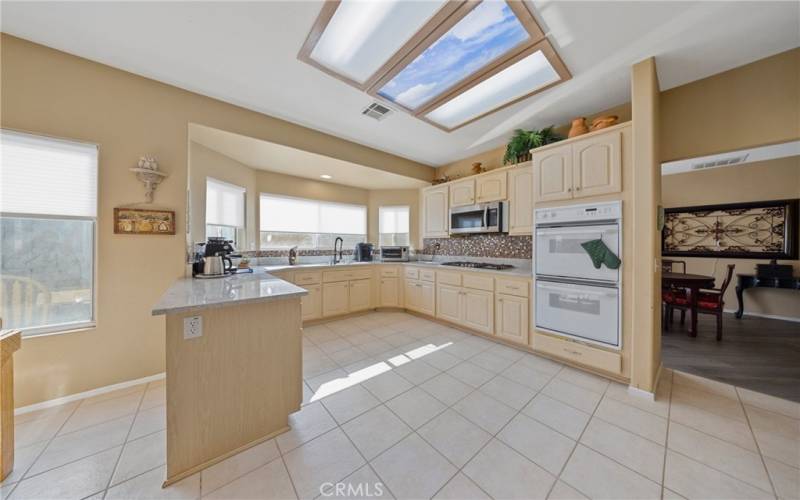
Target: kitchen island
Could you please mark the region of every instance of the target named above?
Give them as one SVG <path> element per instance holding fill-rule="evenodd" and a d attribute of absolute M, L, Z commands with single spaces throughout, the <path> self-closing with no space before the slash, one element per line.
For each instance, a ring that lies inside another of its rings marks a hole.
<path fill-rule="evenodd" d="M 288 415 L 300 409 L 302 398 L 302 342 L 301 297 L 307 294 L 306 290 L 269 274 L 262 269 L 252 273 L 205 280 L 186 278 L 176 280 L 153 308 L 152 315 L 166 315 L 166 349 L 167 433 L 166 486 L 288 430 Z"/>

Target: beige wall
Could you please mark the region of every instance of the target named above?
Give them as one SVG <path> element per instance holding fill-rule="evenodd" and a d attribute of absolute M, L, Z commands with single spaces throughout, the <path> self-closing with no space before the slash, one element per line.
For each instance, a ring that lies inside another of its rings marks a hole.
<path fill-rule="evenodd" d="M 81 332 L 26 339 L 16 357 L 16 405 L 22 406 L 164 371 L 164 318 L 150 316 L 152 306 L 171 283 L 185 272 L 185 209 L 188 155 L 188 123 L 196 123 L 294 147 L 425 180 L 432 178 L 430 167 L 283 121 L 3 34 L 0 40 L 0 84 L 2 88 L 0 125 L 6 128 L 99 143 L 99 177 L 97 327 Z M 153 154 L 170 177 L 156 191 L 156 204 L 176 210 L 178 226 L 176 236 L 113 235 L 112 222 L 113 208 L 143 201 L 143 187 L 128 170 L 142 154 Z"/>
<path fill-rule="evenodd" d="M 409 243 L 411 247 L 416 247 L 419 240 L 419 197 L 420 191 L 417 189 L 401 189 L 396 190 L 370 190 L 369 195 L 369 241 L 373 243 L 377 246 L 379 243 L 379 219 L 378 215 L 380 206 L 391 206 L 408 205 L 410 208 L 409 219 L 410 242 Z"/>
<path fill-rule="evenodd" d="M 664 176 L 662 180 L 662 197 L 666 208 L 716 204 L 800 198 L 800 157 L 792 157 L 734 167 L 720 168 L 703 171 Z M 755 289 L 745 292 L 745 311 L 749 312 L 800 319 L 800 293 L 788 290 Z M 688 272 L 715 276 L 719 287 L 722 283 L 728 264 L 736 264 L 735 273 L 754 273 L 756 263 L 765 263 L 765 260 L 668 257 L 667 258 L 686 261 Z M 725 296 L 725 308 L 731 310 L 737 307 L 734 279 Z M 800 260 L 780 262 L 793 265 L 796 275 L 800 275 Z M 800 231 L 800 221 L 795 229 Z"/>
<path fill-rule="evenodd" d="M 783 53 L 700 80 L 662 92 L 660 102 L 662 111 L 660 121 L 661 157 L 662 161 L 690 158 L 767 144 L 784 142 L 800 138 L 800 47 Z"/>

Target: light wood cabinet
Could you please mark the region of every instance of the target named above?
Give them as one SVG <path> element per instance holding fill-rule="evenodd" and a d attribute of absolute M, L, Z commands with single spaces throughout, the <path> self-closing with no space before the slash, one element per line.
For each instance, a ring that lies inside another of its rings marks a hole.
<path fill-rule="evenodd" d="M 433 283 L 414 280 L 407 280 L 405 284 L 405 308 L 432 316 L 434 316 L 436 310 L 435 306 L 436 302 L 434 292 L 435 288 Z"/>
<path fill-rule="evenodd" d="M 500 338 L 524 345 L 528 343 L 529 325 L 529 310 L 530 304 L 528 299 L 526 298 L 502 294 L 497 294 L 495 301 L 495 312 L 496 316 L 495 333 Z"/>
<path fill-rule="evenodd" d="M 609 373 L 618 374 L 622 373 L 622 357 L 620 352 L 612 352 L 602 349 L 591 347 L 581 343 L 562 338 L 557 338 L 544 333 L 533 333 L 533 340 L 532 345 L 534 350 L 543 352 L 569 361 L 601 370 Z"/>
<path fill-rule="evenodd" d="M 371 295 L 370 290 L 371 279 L 364 279 L 362 280 L 350 281 L 348 284 L 349 306 L 349 312 L 365 310 L 370 308 L 370 299 Z"/>
<path fill-rule="evenodd" d="M 307 295 L 301 298 L 302 321 L 310 320 L 320 318 L 322 315 L 322 296 L 321 285 L 307 285 L 303 287 L 308 291 Z"/>
<path fill-rule="evenodd" d="M 420 307 L 421 297 L 421 293 L 417 289 L 418 282 L 415 280 L 405 280 L 403 287 L 403 300 L 406 309 L 411 310 L 418 311 Z"/>
<path fill-rule="evenodd" d="M 449 190 L 447 185 L 443 186 L 436 186 L 422 189 L 422 194 L 421 198 L 422 204 L 422 238 L 428 238 L 449 237 Z"/>
<path fill-rule="evenodd" d="M 463 310 L 462 323 L 469 328 L 488 334 L 492 334 L 494 327 L 493 321 L 494 307 L 493 301 L 494 293 L 481 290 L 465 289 L 463 291 Z"/>
<path fill-rule="evenodd" d="M 459 287 L 439 284 L 437 287 L 436 316 L 447 321 L 458 323 L 461 321 L 462 313 L 462 289 Z"/>
<path fill-rule="evenodd" d="M 532 234 L 533 221 L 533 196 L 534 182 L 533 165 L 529 166 L 513 169 L 508 172 L 508 184 L 509 234 L 514 235 L 528 235 Z"/>
<path fill-rule="evenodd" d="M 449 185 L 449 199 L 450 207 L 462 206 L 467 205 L 472 205 L 476 202 L 475 191 L 476 184 L 474 179 L 468 179 L 454 182 Z"/>
<path fill-rule="evenodd" d="M 507 199 L 507 173 L 504 169 L 504 171 L 489 173 L 478 176 L 475 181 L 475 202 L 480 203 L 503 200 Z"/>
<path fill-rule="evenodd" d="M 380 307 L 400 307 L 400 301 L 399 278 L 395 277 L 381 277 L 379 290 L 380 294 Z"/>
<path fill-rule="evenodd" d="M 322 308 L 323 316 L 329 316 L 347 314 L 349 307 L 349 282 L 345 282 L 324 283 L 322 290 Z"/>
<path fill-rule="evenodd" d="M 621 192 L 621 131 L 615 131 L 610 133 L 601 134 L 573 144 L 573 170 L 574 198 Z"/>
<path fill-rule="evenodd" d="M 622 133 L 619 129 L 606 132 L 593 134 L 589 137 L 534 153 L 532 157 L 534 172 L 534 188 L 536 202 L 544 202 L 586 197 L 620 192 L 622 188 L 621 179 L 622 166 L 621 161 Z"/>

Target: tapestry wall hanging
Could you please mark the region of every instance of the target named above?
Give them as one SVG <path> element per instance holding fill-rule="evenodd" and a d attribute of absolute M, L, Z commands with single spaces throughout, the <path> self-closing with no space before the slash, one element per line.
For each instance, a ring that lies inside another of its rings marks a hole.
<path fill-rule="evenodd" d="M 665 208 L 665 220 L 662 232 L 662 256 L 684 256 L 730 258 L 785 259 L 798 259 L 798 200 L 784 200 L 673 208 Z"/>

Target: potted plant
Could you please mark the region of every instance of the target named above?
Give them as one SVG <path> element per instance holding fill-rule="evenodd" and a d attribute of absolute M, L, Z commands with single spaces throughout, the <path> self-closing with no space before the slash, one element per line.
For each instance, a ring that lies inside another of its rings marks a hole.
<path fill-rule="evenodd" d="M 508 144 L 503 159 L 503 164 L 509 164 L 531 160 L 530 150 L 562 140 L 564 139 L 553 131 L 554 127 L 550 126 L 540 130 L 529 130 L 517 129 Z"/>

